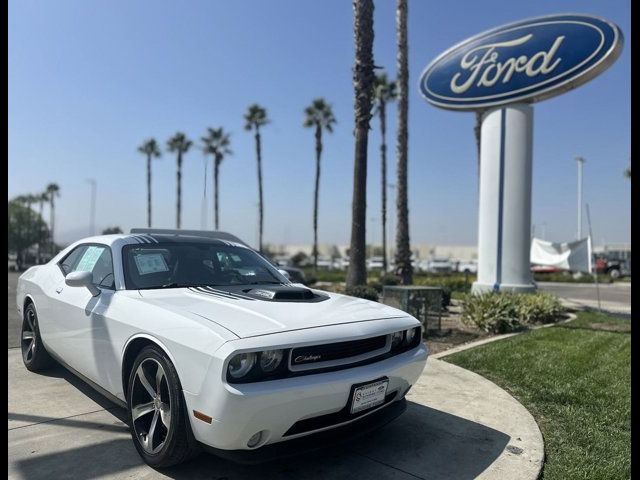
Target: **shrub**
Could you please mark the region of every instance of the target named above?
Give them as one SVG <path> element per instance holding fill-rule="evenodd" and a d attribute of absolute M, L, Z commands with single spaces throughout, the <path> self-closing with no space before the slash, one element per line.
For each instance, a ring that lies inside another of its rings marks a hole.
<path fill-rule="evenodd" d="M 388 273 L 382 275 L 378 278 L 369 278 L 368 285 L 376 290 L 381 295 L 384 286 L 392 286 L 399 285 L 400 282 L 398 278 L 394 275 Z"/>
<path fill-rule="evenodd" d="M 351 287 L 346 287 L 345 292 L 346 295 L 352 296 L 374 301 L 378 302 L 378 293 L 376 289 L 371 286 L 355 286 Z"/>
<path fill-rule="evenodd" d="M 564 311 L 564 307 L 562 306 L 558 297 L 552 294 L 539 292 L 531 295 L 519 295 L 516 304 L 516 313 L 520 322 L 524 324 L 543 323 L 549 323 L 557 320 Z"/>
<path fill-rule="evenodd" d="M 527 325 L 538 323 L 549 323 L 557 320 L 564 310 L 557 297 L 547 293 L 523 294 L 504 292 L 489 292 L 478 295 L 466 294 L 463 299 L 462 319 L 464 323 L 473 325 L 485 331 L 495 333 L 504 333 L 512 331 Z"/>

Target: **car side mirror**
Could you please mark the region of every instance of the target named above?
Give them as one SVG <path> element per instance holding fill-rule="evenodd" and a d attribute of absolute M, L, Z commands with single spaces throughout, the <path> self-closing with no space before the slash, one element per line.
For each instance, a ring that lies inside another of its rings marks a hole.
<path fill-rule="evenodd" d="M 99 295 L 101 293 L 100 289 L 96 287 L 93 283 L 93 276 L 92 272 L 84 271 L 76 271 L 68 274 L 65 278 L 65 284 L 71 287 L 84 287 L 88 289 L 94 297 Z"/>

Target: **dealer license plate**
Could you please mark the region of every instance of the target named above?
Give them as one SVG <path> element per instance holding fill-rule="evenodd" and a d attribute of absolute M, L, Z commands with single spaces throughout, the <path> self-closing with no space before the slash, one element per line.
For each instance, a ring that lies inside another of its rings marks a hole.
<path fill-rule="evenodd" d="M 352 414 L 360 412 L 375 407 L 384 403 L 389 380 L 387 379 L 382 380 L 355 388 L 352 399 L 351 410 Z"/>

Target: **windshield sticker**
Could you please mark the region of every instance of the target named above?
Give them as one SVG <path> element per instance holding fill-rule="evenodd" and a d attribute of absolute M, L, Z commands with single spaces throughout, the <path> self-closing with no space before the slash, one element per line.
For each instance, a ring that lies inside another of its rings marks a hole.
<path fill-rule="evenodd" d="M 76 268 L 75 271 L 92 271 L 96 264 L 98 260 L 104 251 L 105 247 L 94 246 L 90 246 L 86 250 Z"/>
<path fill-rule="evenodd" d="M 165 261 L 164 256 L 160 253 L 147 253 L 145 254 L 136 254 L 134 258 L 139 274 L 142 275 L 170 271 Z"/>

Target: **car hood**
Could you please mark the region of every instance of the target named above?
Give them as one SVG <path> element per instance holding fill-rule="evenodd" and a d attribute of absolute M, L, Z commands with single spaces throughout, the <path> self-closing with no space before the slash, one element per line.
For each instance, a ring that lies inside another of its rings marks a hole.
<path fill-rule="evenodd" d="M 194 314 L 221 326 L 241 338 L 339 324 L 409 316 L 405 312 L 379 303 L 353 297 L 307 289 L 322 299 L 314 301 L 275 301 L 267 299 L 253 298 L 249 295 L 236 295 L 228 292 L 217 293 L 205 289 L 178 288 L 158 290 L 140 290 L 140 301 L 178 313 Z M 270 290 L 261 286 L 260 290 Z"/>

